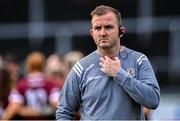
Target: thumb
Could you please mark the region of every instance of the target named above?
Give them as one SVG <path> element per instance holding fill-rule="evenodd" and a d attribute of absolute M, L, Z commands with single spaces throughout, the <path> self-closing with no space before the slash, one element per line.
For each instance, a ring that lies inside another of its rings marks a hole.
<path fill-rule="evenodd" d="M 120 61 L 118 57 L 114 57 L 115 62 L 116 61 Z"/>

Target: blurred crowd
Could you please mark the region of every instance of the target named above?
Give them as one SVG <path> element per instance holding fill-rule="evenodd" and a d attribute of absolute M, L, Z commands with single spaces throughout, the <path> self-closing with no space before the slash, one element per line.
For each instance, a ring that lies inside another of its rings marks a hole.
<path fill-rule="evenodd" d="M 59 94 L 62 88 L 66 78 L 70 70 L 75 63 L 85 55 L 79 51 L 72 51 L 62 56 L 56 53 L 47 56 L 42 52 L 38 51 L 34 51 L 29 53 L 24 61 L 24 66 L 20 66 L 20 64 L 17 59 L 16 55 L 10 54 L 4 55 L 0 55 L 0 119 L 3 120 L 33 120 L 31 119 L 38 120 L 51 120 L 55 119 L 55 113 L 57 106 Z"/>

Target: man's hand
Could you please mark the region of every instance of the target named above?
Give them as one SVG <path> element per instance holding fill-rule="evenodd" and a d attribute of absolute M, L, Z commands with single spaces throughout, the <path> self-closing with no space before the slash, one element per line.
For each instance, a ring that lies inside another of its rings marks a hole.
<path fill-rule="evenodd" d="M 106 56 L 104 57 L 100 57 L 100 62 L 101 70 L 109 76 L 111 77 L 115 77 L 116 76 L 118 72 L 121 67 L 121 63 L 118 57 L 116 57 L 112 59 L 110 57 Z"/>

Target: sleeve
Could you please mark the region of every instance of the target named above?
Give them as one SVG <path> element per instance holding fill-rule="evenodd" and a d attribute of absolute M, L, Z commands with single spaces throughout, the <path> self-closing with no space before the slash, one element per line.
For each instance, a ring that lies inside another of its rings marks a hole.
<path fill-rule="evenodd" d="M 135 78 L 131 76 L 122 68 L 119 71 L 115 78 L 115 81 L 122 86 L 127 93 L 138 103 L 150 109 L 155 109 L 158 107 L 160 100 L 160 89 L 156 78 L 152 67 L 149 61 L 146 56 L 143 56 L 138 62 L 137 60 L 138 68 L 138 79 Z"/>
<path fill-rule="evenodd" d="M 56 112 L 56 120 L 73 120 L 75 117 L 75 115 L 78 110 L 80 106 L 80 91 L 78 82 L 79 82 L 82 71 L 81 68 L 76 67 L 77 65 L 73 67 L 73 68 L 70 72 L 66 80 L 65 84 L 62 89 L 59 97 L 59 101 L 58 106 Z"/>
<path fill-rule="evenodd" d="M 11 102 L 15 103 L 19 103 L 23 104 L 25 101 L 24 97 L 23 92 L 25 85 L 25 81 L 24 80 L 20 80 L 20 81 L 16 86 L 16 87 L 11 90 L 9 96 L 8 97 L 8 101 Z"/>
<path fill-rule="evenodd" d="M 13 89 L 10 93 L 9 97 L 8 98 L 9 102 L 18 103 L 19 103 L 23 104 L 24 102 L 24 97 L 17 91 L 19 90 Z"/>

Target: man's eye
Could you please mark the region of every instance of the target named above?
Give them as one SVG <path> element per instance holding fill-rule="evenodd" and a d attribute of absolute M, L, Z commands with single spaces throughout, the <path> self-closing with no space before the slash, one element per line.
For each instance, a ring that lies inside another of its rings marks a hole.
<path fill-rule="evenodd" d="M 101 27 L 95 27 L 95 30 L 101 30 Z"/>
<path fill-rule="evenodd" d="M 112 26 L 105 26 L 106 29 L 112 29 L 114 27 Z"/>

